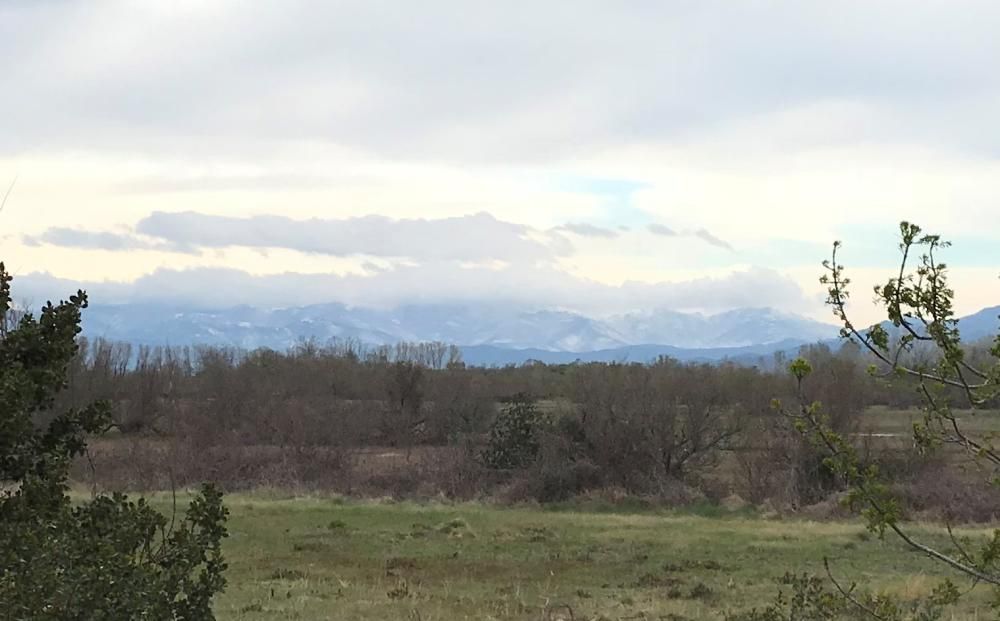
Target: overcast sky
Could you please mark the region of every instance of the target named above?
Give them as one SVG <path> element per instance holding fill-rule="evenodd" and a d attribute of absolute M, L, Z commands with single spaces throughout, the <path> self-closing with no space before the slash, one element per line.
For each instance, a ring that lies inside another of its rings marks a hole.
<path fill-rule="evenodd" d="M 657 307 L 714 312 L 740 306 L 769 306 L 826 319 L 818 277 L 832 241 L 842 239 L 862 319 L 873 319 L 869 285 L 891 275 L 899 220 L 910 219 L 956 243 L 949 253 L 960 313 L 1000 303 L 1000 3 L 992 1 L 850 2 L 575 1 L 277 2 L 82 2 L 0 1 L 0 119 L 0 187 L 17 181 L 0 219 L 0 256 L 16 274 L 15 294 L 47 297 L 84 283 L 100 303 L 169 298 L 204 305 L 248 303 L 265 306 L 332 301 L 389 307 L 402 301 L 472 300 L 576 309 L 596 314 Z"/>

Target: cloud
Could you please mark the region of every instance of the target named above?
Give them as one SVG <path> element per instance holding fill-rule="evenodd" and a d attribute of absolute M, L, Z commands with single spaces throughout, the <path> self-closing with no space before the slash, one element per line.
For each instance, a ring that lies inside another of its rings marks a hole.
<path fill-rule="evenodd" d="M 658 223 L 652 223 L 647 226 L 647 230 L 651 233 L 655 235 L 667 237 L 677 237 L 681 236 L 688 237 L 693 237 L 701 240 L 712 246 L 732 251 L 734 251 L 733 246 L 704 228 L 691 231 L 686 231 L 678 232 L 673 229 Z"/>
<path fill-rule="evenodd" d="M 611 313 L 654 308 L 713 312 L 744 307 L 774 306 L 792 312 L 803 310 L 810 302 L 796 283 L 778 272 L 758 268 L 736 271 L 724 276 L 699 278 L 676 282 L 645 283 L 627 282 L 619 286 L 598 283 L 546 266 L 509 265 L 498 269 L 479 267 L 466 268 L 450 263 L 397 266 L 364 274 L 309 274 L 293 272 L 269 275 L 254 275 L 235 269 L 201 268 L 186 270 L 159 269 L 132 282 L 80 282 L 36 272 L 16 278 L 15 294 L 35 300 L 56 298 L 80 288 L 87 290 L 94 304 L 147 302 L 208 308 L 247 304 L 259 307 L 275 307 L 337 302 L 353 305 L 389 308 L 404 304 L 460 302 L 482 304 L 505 304 L 531 308 L 561 308 L 592 313 Z"/>
<path fill-rule="evenodd" d="M 222 248 L 239 246 L 259 249 L 278 248 L 342 257 L 362 255 L 377 257 L 406 258 L 421 261 L 484 261 L 527 262 L 549 261 L 571 252 L 572 247 L 567 240 L 547 235 L 526 226 L 501 221 L 486 213 L 442 219 L 393 219 L 373 215 L 353 218 L 296 220 L 282 216 L 265 215 L 246 218 L 211 215 L 194 212 L 155 212 L 138 222 L 136 230 L 142 237 L 131 234 L 85 231 L 66 228 L 51 228 L 39 235 L 25 238 L 31 244 L 44 243 L 71 248 L 112 250 Z"/>
<path fill-rule="evenodd" d="M 377 273 L 381 273 L 387 270 L 388 268 L 382 265 L 369 261 L 365 261 L 361 266 L 364 271 L 372 274 Z"/>
<path fill-rule="evenodd" d="M 656 235 L 671 237 L 677 236 L 679 234 L 677 232 L 667 226 L 656 223 L 652 223 L 648 225 L 647 230 Z"/>
<path fill-rule="evenodd" d="M 49 245 L 84 250 L 130 251 L 141 250 L 149 250 L 192 253 L 197 252 L 192 247 L 176 243 L 167 243 L 141 237 L 129 232 L 93 231 L 62 227 L 52 227 L 37 235 L 26 235 L 21 237 L 21 241 L 28 246 Z"/>
<path fill-rule="evenodd" d="M 4 259 L 65 275 L 124 278 L 165 265 L 224 265 L 254 272 L 338 270 L 341 257 L 400 278 L 478 277 L 488 284 L 498 271 L 456 272 L 464 266 L 515 263 L 561 267 L 604 280 L 677 278 L 681 269 L 729 269 L 733 263 L 790 267 L 793 261 L 811 262 L 817 251 L 783 252 L 775 236 L 824 246 L 847 223 L 889 234 L 904 217 L 948 236 L 981 235 L 1000 229 L 1000 75 L 998 71 L 1000 4 L 986 0 L 954 4 L 848 0 L 846 6 L 781 0 L 766 3 L 676 2 L 475 3 L 444 0 L 385 7 L 361 0 L 321 3 L 263 0 L 254 3 L 0 2 L 0 68 L 10 86 L 0 100 L 0 118 L 11 120 L 0 134 L 0 165 L 22 179 L 3 215 Z M 551 232 L 567 221 L 613 231 L 625 224 L 634 232 L 611 243 L 584 230 Z M 110 228 L 151 212 L 178 209 L 194 213 L 154 216 L 129 233 Z M 407 272 L 398 262 L 456 264 Z M 217 251 L 184 257 L 158 254 L 204 247 Z M 556 271 L 553 288 L 569 286 Z M 84 249 L 120 250 L 114 257 Z M 40 221 L 55 228 L 38 235 Z M 815 280 L 810 266 L 803 288 Z"/>
<path fill-rule="evenodd" d="M 0 10 L 0 68 L 17 87 L 0 101 L 2 117 L 19 120 L 0 136 L 0 148 L 13 151 L 40 146 L 77 147 L 100 142 L 122 148 L 186 153 L 193 144 L 203 150 L 268 153 L 276 141 L 315 141 L 337 143 L 390 157 L 406 155 L 465 162 L 475 159 L 545 161 L 625 142 L 687 141 L 701 130 L 829 99 L 887 102 L 896 113 L 893 125 L 862 126 L 875 141 L 913 141 L 946 148 L 996 150 L 991 101 L 1000 89 L 1000 76 L 992 69 L 1000 48 L 993 26 L 1000 20 L 1000 5 L 986 0 L 971 0 L 958 9 L 950 3 L 850 2 L 840 6 L 789 1 L 735 5 L 719 0 L 691 3 L 543 3 L 490 3 L 472 10 L 463 0 L 398 5 L 388 12 L 379 4 L 359 0 L 338 2 L 189 3 L 171 10 L 155 3 L 108 3 L 86 8 L 74 3 L 5 3 Z"/>
<path fill-rule="evenodd" d="M 613 239 L 619 237 L 619 231 L 601 227 L 585 223 L 567 223 L 561 226 L 557 227 L 552 231 L 561 232 L 566 232 L 581 236 Z M 621 230 L 627 231 L 628 227 L 621 227 Z"/>
<path fill-rule="evenodd" d="M 361 175 L 329 175 L 269 172 L 252 174 L 200 174 L 173 178 L 169 177 L 147 176 L 116 184 L 115 191 L 124 194 L 146 194 L 200 192 L 221 192 L 231 190 L 281 191 L 294 190 L 314 190 L 331 189 L 343 184 L 365 181 Z"/>
<path fill-rule="evenodd" d="M 149 249 L 153 246 L 147 241 L 138 238 L 131 234 L 123 233 L 87 231 L 61 227 L 53 227 L 36 236 L 23 236 L 22 240 L 26 245 L 35 246 L 46 244 L 70 248 L 111 250 L 115 251 L 145 249 Z"/>
<path fill-rule="evenodd" d="M 340 257 L 363 256 L 431 261 L 534 263 L 551 261 L 574 253 L 574 246 L 562 234 L 566 233 L 587 238 L 618 239 L 629 227 L 607 228 L 586 223 L 567 223 L 544 232 L 522 225 L 502 221 L 484 212 L 469 216 L 435 219 L 394 219 L 373 215 L 352 218 L 295 220 L 284 216 L 263 215 L 244 218 L 189 212 L 155 212 L 139 221 L 133 233 L 89 231 L 62 227 L 50 228 L 38 235 L 22 236 L 22 242 L 34 246 L 45 244 L 68 248 L 116 251 L 149 250 L 195 253 L 202 249 L 246 247 L 265 253 L 269 247 Z M 670 237 L 684 236 L 697 238 L 712 246 L 733 251 L 733 246 L 703 228 L 679 233 L 664 225 L 652 223 L 646 229 L 656 235 Z"/>
<path fill-rule="evenodd" d="M 711 245 L 731 251 L 735 250 L 732 245 L 714 235 L 707 230 L 703 228 L 694 231 L 693 235 Z"/>

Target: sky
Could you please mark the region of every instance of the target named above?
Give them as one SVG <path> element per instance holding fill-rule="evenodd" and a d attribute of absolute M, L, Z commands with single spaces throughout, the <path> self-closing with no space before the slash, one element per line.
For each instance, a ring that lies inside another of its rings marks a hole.
<path fill-rule="evenodd" d="M 662 308 L 710 313 L 741 307 L 768 306 L 832 322 L 818 278 L 833 241 L 842 240 L 859 322 L 879 319 L 870 286 L 891 276 L 897 264 L 898 222 L 908 219 L 954 243 L 947 253 L 960 314 L 1000 303 L 1000 177 L 1000 3 L 985 1 L 575 1 L 277 2 L 83 2 L 7 0 L 0 2 L 0 119 L 0 190 L 14 184 L 0 217 L 0 258 L 15 275 L 15 295 L 28 300 L 64 296 L 82 285 L 95 303 L 167 301 L 206 306 L 245 304 L 268 307 L 329 302 L 385 307 L 406 303 L 478 302 L 568 309 L 595 315 Z"/>

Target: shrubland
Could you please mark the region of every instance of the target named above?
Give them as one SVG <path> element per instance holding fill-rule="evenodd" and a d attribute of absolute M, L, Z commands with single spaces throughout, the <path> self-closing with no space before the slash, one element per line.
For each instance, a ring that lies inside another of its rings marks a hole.
<path fill-rule="evenodd" d="M 550 502 L 597 494 L 669 505 L 706 501 L 748 503 L 781 512 L 838 513 L 837 497 L 847 488 L 823 463 L 823 455 L 770 405 L 773 399 L 795 400 L 798 388 L 780 356 L 751 365 L 683 363 L 666 358 L 644 363 L 528 364 L 498 368 L 466 367 L 453 347 L 431 343 L 368 348 L 354 342 L 302 343 L 288 351 L 151 347 L 83 339 L 69 367 L 68 388 L 57 397 L 64 408 L 104 399 L 110 404 L 114 429 L 75 464 L 74 477 L 81 484 L 114 490 L 158 490 L 212 479 L 230 490 L 276 487 L 325 491 L 362 497 L 482 499 L 505 502 Z M 913 377 L 873 377 L 866 371 L 871 361 L 856 343 L 807 345 L 799 353 L 814 367 L 806 389 L 811 399 L 822 402 L 831 426 L 891 473 L 908 511 L 926 516 L 956 511 L 962 519 L 987 520 L 993 516 L 993 493 L 983 496 L 960 470 L 929 483 L 923 474 L 965 458 L 953 451 L 931 454 L 916 451 L 907 436 L 922 400 Z M 987 411 L 978 415 L 981 426 L 1000 425 Z"/>

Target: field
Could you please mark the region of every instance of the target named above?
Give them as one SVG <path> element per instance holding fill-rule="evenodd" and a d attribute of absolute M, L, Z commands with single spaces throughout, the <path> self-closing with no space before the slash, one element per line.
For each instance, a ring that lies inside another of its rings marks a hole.
<path fill-rule="evenodd" d="M 292 498 L 287 492 L 234 494 L 226 499 L 232 513 L 227 550 L 229 587 L 217 600 L 218 617 L 223 620 L 335 619 L 394 620 L 508 619 L 513 620 L 558 619 L 571 608 L 575 619 L 671 619 L 723 619 L 726 612 L 764 606 L 773 600 L 784 572 L 824 574 L 823 557 L 829 557 L 835 573 L 845 582 L 913 597 L 927 594 L 943 576 L 956 577 L 891 538 L 882 543 L 868 534 L 858 522 L 816 522 L 706 505 L 683 510 L 655 511 L 639 504 L 610 506 L 584 501 L 550 507 L 493 505 L 481 503 L 410 502 L 346 499 L 326 493 Z M 376 480 L 400 483 L 372 487 L 369 493 L 424 498 L 435 494 L 414 489 L 428 465 L 445 463 L 456 447 L 423 446 L 408 450 L 369 446 L 351 451 L 351 471 L 330 473 L 332 477 L 353 477 L 350 487 Z M 132 477 L 148 486 L 164 486 L 162 461 L 149 461 L 144 479 L 136 461 L 137 449 L 164 440 L 109 437 L 93 444 L 99 473 Z M 873 407 L 864 413 L 859 434 L 872 433 L 874 445 L 909 450 L 911 426 L 921 412 Z M 949 620 L 985 618 L 989 591 L 978 587 Z M 967 428 L 980 432 L 1000 430 L 1000 412 L 959 413 Z M 921 540 L 949 549 L 941 529 L 922 526 Z M 240 459 L 260 453 L 277 451 L 277 447 L 245 447 Z M 165 495 L 153 496 L 163 510 L 170 508 Z M 281 477 L 261 479 L 283 488 Z M 88 484 L 86 467 L 77 484 Z"/>
<path fill-rule="evenodd" d="M 877 589 L 914 596 L 930 591 L 942 568 L 890 539 L 882 543 L 870 537 L 858 523 L 766 519 L 748 512 L 725 512 L 717 507 L 682 513 L 611 513 L 607 507 L 501 508 L 476 504 L 429 504 L 358 502 L 333 498 L 242 495 L 229 497 L 231 535 L 227 542 L 229 587 L 217 601 L 218 618 L 225 620 L 315 619 L 420 620 L 481 619 L 559 619 L 569 605 L 576 619 L 721 619 L 724 612 L 762 605 L 773 598 L 779 587 L 777 580 L 785 571 L 822 573 L 822 558 L 826 555 L 841 578 Z M 989 595 L 985 589 L 976 589 L 952 619 L 974 619 Z M 924 538 L 943 544 L 941 536 L 926 529 Z M 153 499 L 163 509 L 170 503 L 160 494 Z"/>
<path fill-rule="evenodd" d="M 863 431 L 879 434 L 887 434 L 909 438 L 912 433 L 912 424 L 923 420 L 923 412 L 918 409 L 892 409 L 881 406 L 871 406 L 865 410 L 860 421 Z M 977 434 L 1000 432 L 1000 412 L 993 410 L 956 410 L 955 414 L 965 432 Z"/>

